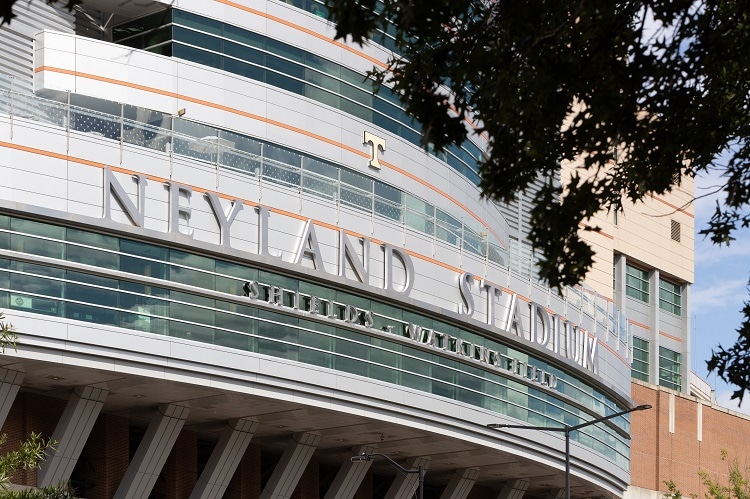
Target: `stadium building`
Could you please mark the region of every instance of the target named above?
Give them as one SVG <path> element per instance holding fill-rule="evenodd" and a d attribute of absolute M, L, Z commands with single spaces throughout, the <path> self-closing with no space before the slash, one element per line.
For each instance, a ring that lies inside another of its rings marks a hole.
<path fill-rule="evenodd" d="M 640 402 L 631 399 L 631 370 L 652 383 L 687 392 L 688 286 L 692 279 L 692 215 L 675 199 L 654 199 L 615 220 L 603 215 L 604 230 L 589 235 L 600 255 L 590 284 L 559 294 L 537 283 L 526 237 L 533 187 L 508 206 L 480 200 L 476 164 L 487 144 L 481 135 L 438 155 L 419 148 L 419 128 L 386 90 L 375 96 L 364 75 L 374 66 L 384 67 L 392 47 L 388 33 L 375 33 L 376 42 L 359 48 L 333 40 L 323 5 L 313 0 L 130 0 L 88 0 L 72 13 L 34 1 L 16 4 L 17 19 L 0 29 L 0 297 L 0 308 L 19 334 L 18 348 L 0 356 L 0 421 L 10 449 L 33 430 L 58 442 L 39 470 L 17 473 L 13 483 L 37 487 L 68 479 L 85 498 L 407 499 L 417 493 L 422 468 L 425 499 L 562 497 L 565 480 L 565 443 L 562 433 L 520 429 L 492 430 L 488 424 L 570 427 L 624 411 Z M 593 424 L 570 434 L 571 491 L 574 498 L 620 498 L 630 482 L 630 415 Z M 351 462 L 352 455 L 375 454 L 369 462 Z M 675 196 L 690 196 L 693 187 L 685 185 Z M 411 472 L 403 474 L 380 453 Z"/>

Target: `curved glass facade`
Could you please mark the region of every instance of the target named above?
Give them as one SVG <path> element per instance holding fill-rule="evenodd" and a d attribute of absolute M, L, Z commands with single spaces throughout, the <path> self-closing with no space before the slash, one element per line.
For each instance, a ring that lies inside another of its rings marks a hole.
<path fill-rule="evenodd" d="M 509 265 L 508 242 L 493 237 L 488 228 L 479 224 L 467 213 L 456 210 L 447 211 L 426 200 L 401 189 L 348 168 L 281 145 L 151 110 L 72 94 L 70 100 L 81 105 L 63 105 L 56 101 L 9 92 L 8 99 L 0 101 L 0 112 L 20 114 L 62 127 L 69 123 L 70 129 L 130 144 L 157 150 L 213 164 L 253 178 L 257 182 L 268 182 L 296 189 L 384 219 L 401 224 L 405 227 L 450 244 L 502 266 Z"/>
<path fill-rule="evenodd" d="M 281 358 L 359 375 L 449 398 L 542 426 L 576 425 L 594 417 L 620 411 L 623 407 L 571 372 L 473 331 L 463 329 L 426 314 L 422 314 L 364 296 L 242 264 L 139 241 L 20 218 L 0 215 L 0 247 L 30 258 L 0 259 L 0 307 L 131 329 L 154 334 L 173 336 Z M 403 330 L 411 322 L 496 351 L 502 358 L 527 362 L 558 377 L 556 391 L 537 388 L 480 364 L 460 360 L 457 355 L 441 354 L 404 339 Z M 612 458 L 619 466 L 626 466 L 629 458 L 628 441 L 603 423 L 572 434 L 574 440 Z M 334 324 L 290 312 L 300 305 L 296 302 L 316 297 L 329 305 L 324 315 L 342 319 Z M 372 311 L 373 323 L 369 332 L 347 326 L 344 317 L 348 306 Z M 289 307 L 270 309 L 259 304 L 271 302 L 270 290 L 273 285 L 283 290 L 280 300 Z M 263 283 L 258 301 L 247 298 L 243 287 L 248 280 Z M 97 272 L 85 272 L 63 262 L 94 266 Z M 60 264 L 34 262 L 34 255 L 59 260 Z M 131 274 L 133 279 L 111 278 L 110 270 Z M 629 432 L 628 420 L 622 417 L 616 423 Z M 186 291 L 180 284 L 191 286 L 202 291 Z"/>
<path fill-rule="evenodd" d="M 339 64 L 280 41 L 225 23 L 176 9 L 175 8 L 114 27 L 114 40 L 121 44 L 187 60 L 250 78 L 312 99 L 372 123 L 416 145 L 420 145 L 419 125 L 400 107 L 397 96 L 387 87 L 382 87 L 376 94 L 371 83 L 366 76 Z M 439 157 L 474 183 L 479 184 L 478 162 L 481 158 L 481 150 L 468 140 L 461 147 L 451 146 Z"/>

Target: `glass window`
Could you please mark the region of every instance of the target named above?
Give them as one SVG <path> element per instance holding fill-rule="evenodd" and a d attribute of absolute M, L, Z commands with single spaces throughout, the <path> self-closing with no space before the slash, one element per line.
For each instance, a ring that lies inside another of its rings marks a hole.
<path fill-rule="evenodd" d="M 271 38 L 267 38 L 265 43 L 267 50 L 284 58 L 292 60 L 303 64 L 305 60 L 305 52 L 295 47 Z"/>
<path fill-rule="evenodd" d="M 659 305 L 662 310 L 672 313 L 676 315 L 681 315 L 681 285 L 660 278 L 659 283 Z"/>
<path fill-rule="evenodd" d="M 265 48 L 265 38 L 261 35 L 231 25 L 225 24 L 224 27 L 224 36 L 229 39 L 253 47 L 263 49 Z M 244 49 L 248 52 L 255 52 L 253 51 L 248 51 Z"/>
<path fill-rule="evenodd" d="M 380 126 L 415 144 L 420 144 L 419 124 L 400 107 L 398 95 L 386 87 L 382 88 L 376 98 L 373 87 L 367 76 L 293 46 L 235 26 L 179 10 L 171 10 L 114 27 L 115 41 L 137 48 L 144 48 L 231 72 L 308 97 Z M 450 154 L 434 154 L 478 185 L 477 158 L 481 158 L 481 151 L 475 144 L 467 143 L 461 147 L 449 146 Z M 316 2 L 311 2 L 321 15 L 325 8 Z M 173 15 L 175 24 L 169 24 Z M 377 111 L 373 115 L 373 105 Z"/>
<path fill-rule="evenodd" d="M 632 377 L 647 382 L 649 381 L 649 341 L 633 336 L 633 348 Z"/>
<path fill-rule="evenodd" d="M 644 302 L 649 302 L 649 272 L 634 266 L 627 264 L 626 267 L 626 292 L 627 296 L 631 297 Z"/>
<path fill-rule="evenodd" d="M 461 222 L 454 217 L 440 209 L 436 209 L 436 217 L 437 221 L 436 230 L 436 237 L 451 244 L 457 244 L 461 237 Z"/>
<path fill-rule="evenodd" d="M 258 313 L 258 337 L 257 344 L 259 353 L 292 360 L 297 360 L 299 349 L 299 331 L 297 327 L 299 319 L 281 314 L 259 310 Z"/>
<path fill-rule="evenodd" d="M 79 243 L 83 245 L 106 249 L 111 251 L 104 251 L 75 244 L 66 244 L 66 260 L 115 270 L 119 270 L 119 255 L 114 252 L 119 250 L 118 238 L 70 228 L 67 231 L 67 241 L 72 242 Z"/>
<path fill-rule="evenodd" d="M 333 77 L 339 77 L 341 66 L 333 62 L 306 51 L 305 56 L 305 63 L 306 65 L 319 70 Z"/>
<path fill-rule="evenodd" d="M 201 64 L 219 69 L 221 69 L 222 63 L 222 57 L 218 55 L 178 43 L 173 43 L 173 55 L 174 57 L 191 61 Z"/>
<path fill-rule="evenodd" d="M 282 58 L 267 54 L 266 59 L 268 68 L 289 77 L 294 77 L 300 79 L 305 79 L 305 70 L 303 66 Z M 301 83 L 299 88 L 302 88 Z"/>
<path fill-rule="evenodd" d="M 193 45 L 208 50 L 219 52 L 221 52 L 223 44 L 221 38 L 216 37 L 202 33 L 196 31 L 175 26 L 173 29 L 173 37 L 175 41 L 182 42 L 186 44 Z"/>
<path fill-rule="evenodd" d="M 444 353 L 439 355 L 362 332 L 356 332 L 277 311 L 260 310 L 250 301 L 233 303 L 169 289 L 168 281 L 159 287 L 27 263 L 0 261 L 2 286 L 10 289 L 0 296 L 0 305 L 41 314 L 51 314 L 93 323 L 113 325 L 154 334 L 168 335 L 289 359 L 357 374 L 418 389 L 478 406 L 499 410 L 545 425 L 549 419 L 577 424 L 582 417 L 580 412 L 561 401 L 557 395 L 516 384 L 490 369 L 467 365 Z M 120 258 L 120 270 L 212 289 L 216 280 L 216 289 L 239 296 L 244 281 L 256 278 L 264 284 L 261 299 L 269 300 L 268 285 L 280 286 L 283 306 L 290 307 L 297 305 L 296 288 L 300 291 L 303 311 L 310 295 L 321 298 L 321 316 L 341 314 L 344 305 L 373 311 L 375 322 L 373 328 L 402 336 L 404 324 L 409 322 L 464 340 L 465 345 L 482 346 L 520 360 L 527 361 L 560 377 L 560 392 L 599 413 L 619 409 L 615 403 L 574 375 L 493 340 L 419 313 L 404 310 L 397 304 L 381 304 L 359 295 L 204 256 L 69 228 L 70 240 L 99 252 L 106 248 Z M 680 353 L 660 348 L 659 378 L 661 384 L 679 390 L 681 362 Z M 634 339 L 633 376 L 645 378 L 648 371 L 649 346 L 646 340 Z M 33 222 L 25 227 L 28 232 L 58 239 L 62 228 Z M 601 452 L 627 450 L 623 443 L 615 438 L 613 444 L 590 443 Z M 410 206 L 417 212 L 430 211 L 431 207 L 415 198 Z M 375 188 L 380 200 L 400 195 L 398 191 L 381 191 Z M 310 163 L 322 175 L 328 170 L 328 165 Z M 336 309 L 329 310 L 323 300 L 334 300 Z M 460 351 L 469 358 L 475 354 L 468 347 Z M 108 268 L 106 260 L 93 260 L 94 264 Z M 8 226 L 8 218 L 0 218 L 0 225 Z M 601 434 L 598 443 L 614 434 Z M 168 265 L 174 269 L 173 274 L 166 272 Z"/>
<path fill-rule="evenodd" d="M 114 26 L 112 31 L 113 41 L 117 42 L 122 40 L 170 23 L 172 19 L 172 14 L 178 12 L 170 9 L 164 11 L 127 22 Z"/>
<path fill-rule="evenodd" d="M 401 221 L 402 213 L 402 191 L 391 186 L 375 180 L 374 186 L 375 198 L 375 210 L 377 214 L 397 221 Z"/>
<path fill-rule="evenodd" d="M 62 227 L 28 220 L 13 218 L 11 221 L 11 230 L 28 235 L 11 234 L 10 245 L 11 250 L 54 258 L 62 258 L 63 252 L 63 244 L 59 241 L 64 239 L 64 235 L 65 229 Z M 33 235 L 52 239 L 58 241 L 53 241 L 30 236 Z"/>
<path fill-rule="evenodd" d="M 124 239 L 120 241 L 120 248 L 123 254 L 120 257 L 120 270 L 124 272 L 163 279 L 167 279 L 167 266 L 164 262 L 168 260 L 169 251 L 165 248 L 136 241 L 132 241 Z"/>
<path fill-rule="evenodd" d="M 265 75 L 265 70 L 254 65 L 239 61 L 225 56 L 223 59 L 224 68 L 226 71 L 258 81 L 264 81 Z"/>
<path fill-rule="evenodd" d="M 681 354 L 661 346 L 659 349 L 659 385 L 667 387 L 676 390 L 681 390 Z"/>
<path fill-rule="evenodd" d="M 174 9 L 173 12 L 173 20 L 174 24 L 191 27 L 211 34 L 220 35 L 222 34 L 222 23 L 218 21 L 180 10 Z"/>

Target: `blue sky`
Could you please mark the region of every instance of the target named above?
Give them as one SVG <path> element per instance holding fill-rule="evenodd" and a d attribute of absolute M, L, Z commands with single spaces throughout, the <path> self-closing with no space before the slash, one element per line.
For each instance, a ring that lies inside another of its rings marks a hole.
<path fill-rule="evenodd" d="M 736 401 L 729 401 L 733 388 L 725 384 L 714 374 L 709 374 L 706 368 L 706 361 L 718 344 L 727 347 L 731 346 L 737 337 L 736 330 L 742 319 L 741 309 L 744 302 L 750 298 L 747 288 L 750 271 L 750 230 L 738 231 L 734 236 L 738 239 L 727 246 L 717 247 L 697 232 L 704 227 L 715 209 L 718 194 L 709 194 L 721 184 L 721 178 L 717 176 L 703 176 L 696 179 L 695 230 L 695 282 L 691 289 L 691 315 L 692 331 L 690 368 L 715 388 L 718 404 L 750 415 L 750 395 L 746 395 L 744 403 L 739 408 Z"/>

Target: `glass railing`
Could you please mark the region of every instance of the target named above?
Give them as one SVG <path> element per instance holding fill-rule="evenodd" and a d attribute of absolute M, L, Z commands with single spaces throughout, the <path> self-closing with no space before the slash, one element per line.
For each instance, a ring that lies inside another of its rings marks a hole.
<path fill-rule="evenodd" d="M 216 167 L 255 177 L 261 182 L 268 182 L 334 200 L 342 206 L 369 212 L 377 217 L 402 224 L 407 228 L 425 233 L 440 241 L 463 248 L 500 266 L 506 266 L 508 261 L 507 250 L 502 242 L 496 239 L 485 226 L 479 232 L 473 229 L 463 230 L 461 219 L 469 215 L 452 214 L 447 216 L 455 223 L 442 222 L 435 226 L 436 212 L 446 213 L 427 201 L 416 198 L 428 210 L 426 217 L 431 223 L 406 215 L 406 197 L 415 197 L 411 194 L 368 177 L 360 173 L 293 150 L 229 131 L 158 112 L 119 104 L 81 96 L 74 96 L 77 101 L 85 100 L 98 107 L 122 108 L 122 112 L 114 114 L 72 104 L 63 103 L 33 95 L 11 92 L 9 78 L 0 75 L 0 87 L 6 96 L 0 109 L 4 113 L 49 123 L 66 129 L 133 145 L 209 163 Z M 380 196 L 376 192 L 379 187 L 396 195 L 398 201 Z M 462 241 L 463 234 L 470 234 L 471 242 Z M 478 233 L 483 234 L 481 244 L 476 241 Z"/>
<path fill-rule="evenodd" d="M 155 111 L 73 94 L 68 98 L 90 106 L 70 104 L 14 91 L 11 78 L 0 73 L 0 115 L 23 118 L 64 128 L 68 134 L 72 131 L 119 142 L 119 147 L 128 144 L 186 158 L 221 169 L 252 177 L 259 183 L 270 183 L 323 198 L 388 222 L 401 224 L 404 230 L 411 230 L 481 258 L 486 262 L 524 279 L 543 292 L 550 291 L 536 277 L 534 270 L 535 255 L 525 245 L 513 240 L 504 245 L 485 227 L 478 226 L 471 217 L 447 213 L 423 199 L 339 165 L 251 137 Z M 626 318 L 612 303 L 586 285 L 566 289 L 563 293 L 566 303 L 598 323 L 597 337 L 617 338 L 617 351 L 627 358 L 631 358 L 631 332 Z M 379 188 L 397 195 L 398 201 L 375 194 Z M 104 112 L 100 108 L 117 108 L 120 113 Z"/>

